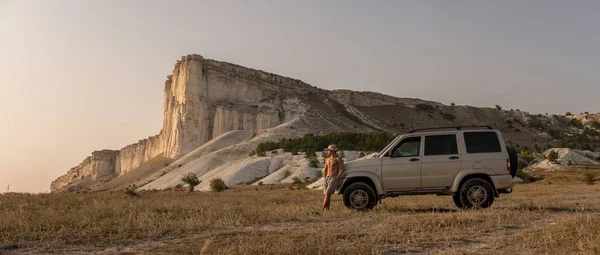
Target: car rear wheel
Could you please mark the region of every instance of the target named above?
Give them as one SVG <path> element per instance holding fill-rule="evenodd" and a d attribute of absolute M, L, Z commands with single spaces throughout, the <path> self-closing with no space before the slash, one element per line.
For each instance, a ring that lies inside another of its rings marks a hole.
<path fill-rule="evenodd" d="M 493 188 L 491 184 L 487 181 L 483 179 L 479 178 L 473 178 L 464 182 L 462 186 L 460 187 L 459 192 L 454 195 L 454 201 L 457 206 L 464 209 L 471 208 L 486 208 L 492 205 L 494 198 Z"/>
<path fill-rule="evenodd" d="M 357 182 L 349 185 L 345 190 L 343 194 L 343 202 L 346 207 L 350 209 L 361 211 L 365 211 L 370 210 L 376 205 L 376 195 L 374 190 L 368 184 L 361 182 Z"/>

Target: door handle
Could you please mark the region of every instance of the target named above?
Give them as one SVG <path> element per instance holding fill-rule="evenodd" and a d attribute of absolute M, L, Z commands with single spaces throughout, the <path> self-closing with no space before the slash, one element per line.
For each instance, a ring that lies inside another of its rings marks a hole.
<path fill-rule="evenodd" d="M 413 158 L 408 161 L 415 162 L 420 160 L 417 158 Z"/>
<path fill-rule="evenodd" d="M 452 156 L 448 158 L 452 160 L 459 159 L 459 157 L 457 156 Z"/>

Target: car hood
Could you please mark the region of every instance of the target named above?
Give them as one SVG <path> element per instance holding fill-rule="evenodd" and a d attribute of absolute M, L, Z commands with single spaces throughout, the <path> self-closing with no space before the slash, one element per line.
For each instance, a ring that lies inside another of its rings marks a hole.
<path fill-rule="evenodd" d="M 379 170 L 381 166 L 381 158 L 372 158 L 368 159 L 365 159 L 352 161 L 344 164 L 344 172 L 362 171 L 369 170 L 367 171 L 372 171 Z"/>

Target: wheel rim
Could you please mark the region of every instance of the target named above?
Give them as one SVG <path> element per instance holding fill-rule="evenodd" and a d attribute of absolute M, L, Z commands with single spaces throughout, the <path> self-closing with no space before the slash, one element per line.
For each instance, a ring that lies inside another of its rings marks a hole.
<path fill-rule="evenodd" d="M 470 188 L 467 193 L 467 196 L 470 202 L 475 205 L 482 205 L 487 199 L 487 191 L 484 187 L 479 185 L 475 185 Z"/>
<path fill-rule="evenodd" d="M 366 207 L 368 203 L 369 198 L 367 192 L 363 190 L 354 190 L 350 195 L 350 203 L 353 208 L 360 209 Z"/>

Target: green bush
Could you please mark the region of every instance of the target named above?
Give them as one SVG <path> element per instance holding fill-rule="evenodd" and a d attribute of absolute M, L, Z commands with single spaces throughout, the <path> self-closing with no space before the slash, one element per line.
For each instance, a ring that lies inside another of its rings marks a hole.
<path fill-rule="evenodd" d="M 364 152 L 361 151 L 359 154 L 360 159 L 361 158 L 366 156 Z"/>
<path fill-rule="evenodd" d="M 295 176 L 297 177 L 293 177 L 292 180 L 292 184 L 302 184 L 302 181 L 298 178 L 300 177 Z"/>
<path fill-rule="evenodd" d="M 192 192 L 196 186 L 200 184 L 201 182 L 198 178 L 196 174 L 191 172 L 189 173 L 188 173 L 181 178 L 181 181 L 187 184 L 188 186 L 188 192 Z"/>
<path fill-rule="evenodd" d="M 553 163 L 557 163 L 558 155 L 558 154 L 555 150 L 551 150 L 548 155 L 548 160 Z"/>
<path fill-rule="evenodd" d="M 340 151 L 339 150 L 338 155 L 340 158 L 345 158 L 345 154 L 344 151 Z"/>
<path fill-rule="evenodd" d="M 138 187 L 134 184 L 132 185 L 131 185 L 125 188 L 124 189 L 125 194 L 127 194 L 129 196 L 138 196 L 137 189 Z"/>
<path fill-rule="evenodd" d="M 580 129 L 583 129 L 584 125 L 583 124 L 580 120 L 576 119 L 572 119 L 569 121 L 569 125 L 572 126 L 576 127 Z"/>
<path fill-rule="evenodd" d="M 210 185 L 211 190 L 215 192 L 221 192 L 229 188 L 227 186 L 225 183 L 222 179 L 218 178 L 216 178 L 211 180 Z"/>
<path fill-rule="evenodd" d="M 596 174 L 592 172 L 587 172 L 585 173 L 584 174 L 584 179 L 586 183 L 590 185 L 594 185 L 596 181 Z"/>
<path fill-rule="evenodd" d="M 298 155 L 298 152 L 295 148 L 291 150 L 291 154 L 294 155 Z"/>

